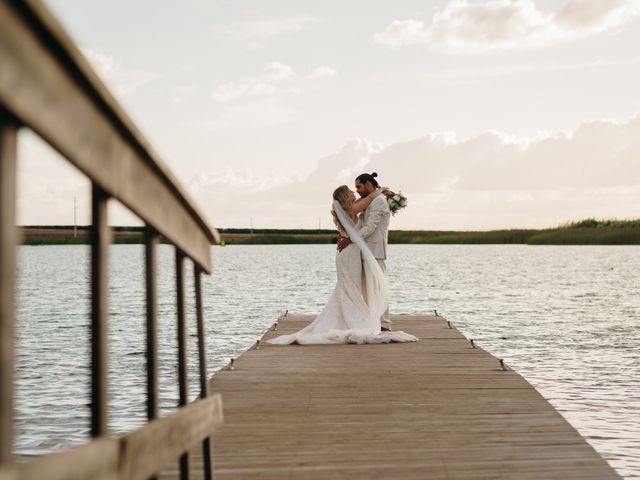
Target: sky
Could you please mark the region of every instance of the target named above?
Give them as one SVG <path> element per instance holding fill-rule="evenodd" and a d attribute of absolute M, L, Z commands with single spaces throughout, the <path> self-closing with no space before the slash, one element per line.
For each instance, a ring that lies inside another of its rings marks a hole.
<path fill-rule="evenodd" d="M 398 0 L 391 2 L 270 0 L 95 1 L 47 0 L 48 5 L 125 109 L 215 227 L 296 228 L 331 228 L 331 194 L 340 184 L 352 185 L 358 173 L 377 171 L 382 184 L 407 195 L 410 206 L 391 220 L 391 229 L 444 229 L 477 230 L 526 227 L 541 228 L 589 217 L 623 218 L 640 217 L 640 2 L 633 0 Z M 89 224 L 89 182 L 28 131 L 20 134 L 18 218 L 20 224 L 72 224 L 76 197 L 78 223 Z M 138 220 L 116 204 L 109 207 L 111 224 L 139 224 Z"/>

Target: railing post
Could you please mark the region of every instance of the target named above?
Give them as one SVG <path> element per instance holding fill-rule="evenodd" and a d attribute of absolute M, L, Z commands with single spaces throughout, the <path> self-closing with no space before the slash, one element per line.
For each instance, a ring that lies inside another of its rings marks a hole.
<path fill-rule="evenodd" d="M 110 241 L 110 233 L 107 220 L 107 207 L 108 195 L 96 185 L 92 183 L 92 215 L 91 246 L 92 286 L 91 297 L 92 303 L 91 346 L 92 350 L 91 359 L 92 363 L 91 396 L 91 436 L 96 437 L 108 434 L 108 318 L 108 252 Z"/>
<path fill-rule="evenodd" d="M 156 249 L 158 242 L 158 235 L 152 228 L 147 226 L 145 230 L 145 270 L 146 280 L 146 346 L 147 368 L 147 418 L 150 421 L 158 417 L 158 357 L 157 348 L 158 343 L 157 336 L 157 258 Z"/>
<path fill-rule="evenodd" d="M 0 111 L 0 465 L 11 463 L 13 458 L 12 452 L 13 446 L 13 384 L 14 350 L 15 298 L 16 254 L 17 229 L 15 224 L 16 218 L 16 163 L 17 125 L 10 118 Z"/>
<path fill-rule="evenodd" d="M 208 383 L 207 366 L 205 342 L 204 321 L 202 298 L 202 268 L 194 263 L 194 279 L 196 307 L 198 346 L 199 365 L 200 395 L 204 400 L 208 395 Z M 203 442 L 203 464 L 205 480 L 212 480 L 212 465 L 211 444 L 210 437 L 206 437 Z"/>
<path fill-rule="evenodd" d="M 176 248 L 176 279 L 177 313 L 178 364 L 179 398 L 179 407 L 183 407 L 187 405 L 188 399 L 188 375 L 187 352 L 187 333 L 186 310 L 184 282 L 184 262 L 185 256 L 181 251 Z M 189 469 L 188 454 L 186 453 L 180 457 L 180 476 L 181 480 L 187 480 L 189 477 Z"/>

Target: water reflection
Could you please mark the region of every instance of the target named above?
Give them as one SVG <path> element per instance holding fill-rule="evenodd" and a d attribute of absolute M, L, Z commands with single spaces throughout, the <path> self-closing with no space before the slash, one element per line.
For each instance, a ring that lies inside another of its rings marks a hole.
<path fill-rule="evenodd" d="M 640 343 L 639 314 L 640 258 L 635 247 L 421 246 L 392 245 L 388 262 L 391 284 L 391 313 L 419 314 L 436 308 L 472 339 L 525 376 L 558 409 L 619 472 L 629 478 L 640 478 Z M 16 450 L 23 455 L 36 455 L 84 442 L 88 435 L 88 313 L 89 307 L 88 248 L 81 246 L 50 246 L 20 248 L 17 415 L 18 426 Z M 218 369 L 251 345 L 285 308 L 296 313 L 318 313 L 334 286 L 334 251 L 332 245 L 303 245 L 295 246 L 235 246 L 213 249 L 215 273 L 203 283 L 210 370 Z M 142 246 L 115 246 L 111 248 L 110 321 L 110 430 L 117 435 L 131 430 L 144 423 L 144 304 Z M 159 342 L 161 411 L 167 413 L 177 404 L 175 306 L 172 247 L 159 246 Z M 192 291 L 189 287 L 190 351 L 196 353 Z M 197 359 L 192 354 L 190 367 L 191 395 L 197 394 Z"/>

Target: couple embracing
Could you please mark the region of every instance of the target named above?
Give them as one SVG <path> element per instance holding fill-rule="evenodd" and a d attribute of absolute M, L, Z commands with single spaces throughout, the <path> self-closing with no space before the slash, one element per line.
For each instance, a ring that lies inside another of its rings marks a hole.
<path fill-rule="evenodd" d="M 360 198 L 346 185 L 339 186 L 333 193 L 332 215 L 340 236 L 336 257 L 337 282 L 334 291 L 320 314 L 309 325 L 295 333 L 270 339 L 268 343 L 284 345 L 294 343 L 303 344 L 378 343 L 418 341 L 416 337 L 401 331 L 391 331 L 388 307 L 388 285 L 385 262 L 387 254 L 387 245 L 390 210 L 387 199 L 388 189 L 379 187 L 376 173 L 370 174 L 365 173 L 355 179 L 355 189 Z"/>

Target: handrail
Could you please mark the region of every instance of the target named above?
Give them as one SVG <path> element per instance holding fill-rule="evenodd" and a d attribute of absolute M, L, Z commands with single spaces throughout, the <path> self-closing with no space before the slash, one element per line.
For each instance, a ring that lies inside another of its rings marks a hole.
<path fill-rule="evenodd" d="M 149 144 L 95 73 L 87 61 L 56 20 L 39 0 L 5 0 L 0 3 L 0 59 L 2 66 L 0 73 L 0 104 L 22 123 L 32 129 L 90 178 L 111 197 L 116 198 L 201 266 L 206 272 L 210 272 L 209 245 L 221 242 L 218 232 L 209 225 L 187 193 Z"/>
<path fill-rule="evenodd" d="M 38 459 L 30 463 L 0 467 L 0 478 L 10 480 L 36 479 L 63 480 L 71 477 L 77 480 L 117 479 L 122 480 L 145 480 L 171 465 L 182 453 L 193 449 L 223 423 L 221 395 L 213 395 L 205 400 L 197 402 L 181 410 L 172 416 L 154 420 L 144 427 L 120 438 L 103 438 L 68 451 L 49 455 Z"/>
<path fill-rule="evenodd" d="M 208 393 L 201 274 L 211 272 L 211 244 L 220 242 L 220 234 L 209 225 L 191 198 L 155 152 L 89 65 L 66 33 L 40 0 L 0 0 L 0 479 L 71 478 L 144 478 L 156 474 L 170 461 L 180 460 L 181 478 L 189 478 L 189 451 L 200 442 L 203 450 L 205 479 L 212 479 L 210 436 L 222 420 L 221 399 Z M 16 220 L 17 135 L 20 128 L 30 128 L 88 177 L 92 185 L 91 279 L 91 442 L 61 454 L 50 455 L 25 465 L 15 465 L 13 458 L 13 391 L 16 254 L 18 239 Z M 107 201 L 116 198 L 145 222 L 146 355 L 147 365 L 147 425 L 120 439 L 109 438 L 108 429 L 108 259 L 110 239 L 107 217 Z M 157 291 L 157 246 L 160 235 L 176 247 L 177 338 L 179 398 L 178 411 L 164 418 L 158 418 Z M 198 348 L 200 398 L 191 405 L 187 405 L 187 328 L 184 265 L 187 258 L 193 261 Z M 72 461 L 76 469 L 69 469 L 67 461 Z"/>

